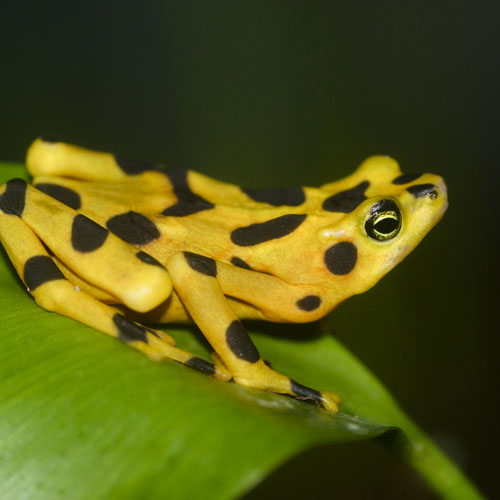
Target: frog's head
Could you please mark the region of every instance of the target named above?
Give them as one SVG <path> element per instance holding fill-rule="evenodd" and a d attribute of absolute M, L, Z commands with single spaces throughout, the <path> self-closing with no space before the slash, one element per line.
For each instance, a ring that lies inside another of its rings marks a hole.
<path fill-rule="evenodd" d="M 386 156 L 375 156 L 369 158 L 350 176 L 338 182 L 325 185 L 322 189 L 332 194 L 323 201 L 323 209 L 330 212 L 337 212 L 334 224 L 321 228 L 319 235 L 326 245 L 324 261 L 329 272 L 343 282 L 338 291 L 338 300 L 367 290 L 410 253 L 430 230 L 442 217 L 448 205 L 446 185 L 441 177 L 431 174 L 402 174 L 396 161 Z"/>

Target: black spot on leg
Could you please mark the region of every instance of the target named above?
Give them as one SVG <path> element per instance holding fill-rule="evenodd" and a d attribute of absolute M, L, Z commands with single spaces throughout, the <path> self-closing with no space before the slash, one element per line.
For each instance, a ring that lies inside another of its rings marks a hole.
<path fill-rule="evenodd" d="M 114 234 L 126 242 L 135 245 L 144 245 L 160 237 L 160 232 L 154 223 L 145 216 L 133 211 L 129 211 L 129 212 L 111 217 L 106 223 L 107 228 Z"/>
<path fill-rule="evenodd" d="M 229 326 L 226 331 L 226 342 L 233 353 L 240 359 L 253 363 L 257 362 L 261 358 L 258 351 L 242 324 L 238 320 L 234 320 Z"/>
<path fill-rule="evenodd" d="M 309 312 L 316 310 L 320 305 L 321 303 L 321 298 L 315 295 L 308 295 L 297 301 L 296 304 L 300 309 Z"/>
<path fill-rule="evenodd" d="M 129 175 L 134 175 L 142 173 L 146 171 L 150 171 L 161 170 L 161 166 L 152 163 L 134 160 L 124 158 L 118 155 L 114 155 L 116 162 L 123 172 Z"/>
<path fill-rule="evenodd" d="M 21 217 L 24 210 L 27 185 L 26 181 L 17 178 L 8 181 L 5 186 L 5 191 L 0 197 L 0 208 L 4 213 Z"/>
<path fill-rule="evenodd" d="M 162 213 L 166 216 L 183 217 L 205 210 L 214 208 L 214 205 L 200 196 L 194 193 L 189 186 L 187 179 L 187 171 L 182 169 L 173 169 L 166 172 L 168 178 L 172 185 L 174 193 L 177 198 L 177 203 L 165 209 Z"/>
<path fill-rule="evenodd" d="M 249 264 L 248 264 L 243 260 L 240 258 L 236 257 L 232 257 L 231 259 L 231 263 L 235 266 L 245 269 L 249 270 L 253 270 L 252 269 Z"/>
<path fill-rule="evenodd" d="M 391 184 L 399 185 L 403 185 L 411 182 L 419 178 L 423 174 L 402 174 L 394 179 Z"/>
<path fill-rule="evenodd" d="M 154 258 L 145 252 L 141 251 L 140 251 L 136 253 L 136 257 L 138 258 L 145 263 L 156 266 L 163 267 L 161 263 L 159 262 Z"/>
<path fill-rule="evenodd" d="M 237 245 L 242 246 L 252 246 L 275 239 L 283 237 L 291 233 L 300 226 L 307 216 L 306 214 L 287 214 L 265 222 L 252 224 L 248 226 L 235 229 L 231 234 L 231 241 Z"/>
<path fill-rule="evenodd" d="M 327 198 L 323 203 L 323 209 L 328 211 L 335 212 L 349 213 L 353 210 L 366 199 L 365 192 L 370 183 L 368 181 L 364 181 L 352 188 L 344 191 L 339 192 Z"/>
<path fill-rule="evenodd" d="M 213 277 L 217 277 L 217 267 L 215 261 L 212 259 L 201 255 L 185 251 L 184 256 L 187 262 L 192 269 L 200 273 Z"/>
<path fill-rule="evenodd" d="M 326 250 L 324 257 L 324 261 L 329 271 L 336 275 L 343 275 L 347 274 L 353 270 L 357 261 L 357 249 L 355 245 L 347 240 L 333 245 Z"/>
<path fill-rule="evenodd" d="M 29 258 L 25 263 L 23 273 L 23 279 L 30 292 L 47 282 L 66 278 L 64 276 L 50 257 L 44 255 L 40 255 Z"/>
<path fill-rule="evenodd" d="M 269 204 L 275 206 L 298 206 L 305 202 L 305 195 L 302 187 L 284 187 L 282 188 L 266 188 L 262 189 L 242 188 L 241 189 L 245 194 L 255 201 Z"/>
<path fill-rule="evenodd" d="M 191 357 L 193 358 L 188 359 L 185 363 L 186 365 L 191 367 L 205 374 L 210 375 L 215 375 L 215 366 L 211 363 L 203 359 L 196 356 Z"/>
<path fill-rule="evenodd" d="M 72 209 L 77 210 L 81 207 L 81 199 L 78 193 L 71 189 L 60 185 L 49 183 L 38 183 L 34 187 L 46 194 L 59 201 Z"/>
<path fill-rule="evenodd" d="M 117 328 L 118 332 L 118 338 L 124 342 L 141 341 L 147 344 L 147 333 L 149 330 L 129 320 L 122 315 L 117 313 L 112 318 L 114 323 Z"/>
<path fill-rule="evenodd" d="M 310 400 L 318 405 L 318 406 L 323 407 L 321 393 L 318 391 L 305 386 L 291 379 L 290 378 L 291 387 L 291 391 L 295 394 L 297 398 L 301 399 Z"/>
<path fill-rule="evenodd" d="M 437 196 L 437 189 L 435 185 L 429 183 L 425 184 L 420 184 L 411 186 L 407 188 L 407 191 L 411 193 L 416 198 L 427 196 L 434 200 Z"/>
<path fill-rule="evenodd" d="M 71 239 L 73 248 L 78 251 L 85 253 L 95 251 L 103 245 L 108 235 L 108 231 L 104 228 L 92 220 L 81 214 L 77 214 L 73 219 Z"/>

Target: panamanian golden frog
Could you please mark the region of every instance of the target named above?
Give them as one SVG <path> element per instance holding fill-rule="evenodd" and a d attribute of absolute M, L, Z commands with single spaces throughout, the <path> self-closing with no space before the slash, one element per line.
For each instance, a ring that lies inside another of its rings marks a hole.
<path fill-rule="evenodd" d="M 377 155 L 366 160 L 350 177 L 318 187 L 293 187 L 269 189 L 251 189 L 217 181 L 199 173 L 133 161 L 107 153 L 95 152 L 60 142 L 38 139 L 28 149 L 26 165 L 33 178 L 33 186 L 17 178 L 0 187 L 0 239 L 25 286 L 42 308 L 65 315 L 121 340 L 155 360 L 172 359 L 223 380 L 311 401 L 331 412 L 337 412 L 340 399 L 336 393 L 311 389 L 274 370 L 263 360 L 239 319 L 251 318 L 277 322 L 311 322 L 323 317 L 348 297 L 366 291 L 402 260 L 443 216 L 447 206 L 446 186 L 440 177 L 430 174 L 402 174 L 395 160 Z M 162 331 L 143 326 L 148 323 L 181 322 L 194 320 L 214 350 L 211 363 L 176 347 L 173 339 Z"/>

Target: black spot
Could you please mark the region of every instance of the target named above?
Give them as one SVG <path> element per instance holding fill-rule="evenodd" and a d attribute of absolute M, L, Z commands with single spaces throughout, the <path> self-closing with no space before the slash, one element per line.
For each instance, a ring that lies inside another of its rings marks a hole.
<path fill-rule="evenodd" d="M 6 188 L 4 192 L 0 197 L 0 209 L 7 214 L 21 216 L 25 206 L 25 200 L 27 185 L 26 181 L 17 178 L 8 181 L 5 186 Z"/>
<path fill-rule="evenodd" d="M 263 361 L 265 365 L 272 369 L 272 363 L 268 360 L 264 359 Z"/>
<path fill-rule="evenodd" d="M 321 393 L 318 391 L 305 386 L 291 379 L 290 378 L 291 388 L 292 392 L 300 399 L 310 400 L 318 405 L 318 406 L 323 407 Z"/>
<path fill-rule="evenodd" d="M 238 320 L 234 320 L 229 326 L 226 331 L 226 342 L 233 353 L 240 359 L 253 363 L 257 362 L 261 358 L 258 351 L 242 324 Z"/>
<path fill-rule="evenodd" d="M 115 314 L 112 319 L 114 323 L 118 330 L 118 338 L 125 342 L 137 341 L 141 341 L 147 344 L 147 329 L 129 320 L 120 314 Z"/>
<path fill-rule="evenodd" d="M 138 161 L 124 158 L 118 155 L 114 155 L 116 162 L 121 169 L 128 175 L 134 175 L 139 174 L 146 171 L 150 171 L 161 170 L 161 166 L 146 162 Z"/>
<path fill-rule="evenodd" d="M 47 282 L 66 278 L 64 276 L 50 257 L 44 255 L 40 255 L 29 258 L 24 264 L 23 279 L 30 292 L 34 290 L 41 285 Z"/>
<path fill-rule="evenodd" d="M 429 196 L 431 199 L 435 199 L 437 196 L 437 191 L 436 187 L 432 184 L 428 183 L 429 184 L 420 184 L 411 186 L 407 188 L 407 191 L 411 193 L 416 198 L 425 196 Z"/>
<path fill-rule="evenodd" d="M 301 309 L 308 312 L 312 311 L 316 309 L 320 306 L 321 302 L 321 298 L 315 295 L 307 295 L 301 299 L 296 302 L 297 306 Z"/>
<path fill-rule="evenodd" d="M 328 211 L 335 212 L 349 213 L 355 209 L 360 204 L 367 199 L 364 193 L 369 186 L 369 181 L 364 181 L 351 189 L 339 192 L 327 198 L 323 203 L 323 209 Z"/>
<path fill-rule="evenodd" d="M 186 365 L 191 367 L 205 374 L 211 375 L 215 375 L 215 366 L 211 363 L 203 359 L 196 356 L 191 357 L 193 358 L 188 359 L 185 363 Z"/>
<path fill-rule="evenodd" d="M 48 183 L 38 183 L 34 187 L 71 208 L 78 210 L 81 206 L 81 200 L 79 194 L 73 190 L 69 188 L 60 185 Z"/>
<path fill-rule="evenodd" d="M 161 263 L 159 262 L 154 258 L 145 252 L 141 251 L 139 251 L 136 255 L 137 258 L 146 263 L 152 265 L 163 267 Z"/>
<path fill-rule="evenodd" d="M 217 267 L 215 261 L 212 259 L 201 255 L 185 251 L 184 256 L 187 262 L 192 269 L 198 272 L 212 277 L 216 277 L 217 273 Z"/>
<path fill-rule="evenodd" d="M 269 204 L 275 206 L 298 206 L 305 202 L 305 194 L 302 187 L 283 187 L 281 188 L 265 188 L 261 189 L 245 188 L 241 188 L 244 193 L 252 199 L 256 201 Z"/>
<path fill-rule="evenodd" d="M 129 211 L 129 212 L 115 216 L 108 220 L 106 225 L 109 230 L 117 236 L 128 243 L 135 245 L 144 245 L 160 237 L 160 233 L 156 226 L 153 222 L 143 215 L 133 211 Z"/>
<path fill-rule="evenodd" d="M 166 208 L 162 213 L 166 216 L 183 217 L 205 210 L 214 208 L 214 205 L 193 192 L 190 188 L 187 181 L 187 171 L 180 169 L 173 169 L 166 172 L 166 174 L 172 184 L 174 193 L 178 199 L 176 204 Z"/>
<path fill-rule="evenodd" d="M 253 270 L 252 269 L 245 261 L 238 257 L 232 257 L 231 259 L 231 263 L 235 266 L 245 269 L 249 270 Z"/>
<path fill-rule="evenodd" d="M 234 244 L 241 246 L 252 246 L 274 239 L 283 237 L 293 232 L 304 221 L 307 216 L 306 214 L 287 214 L 265 222 L 252 224 L 248 226 L 235 229 L 231 234 L 231 239 Z"/>
<path fill-rule="evenodd" d="M 396 185 L 401 185 L 409 183 L 419 178 L 423 174 L 403 174 L 393 179 L 392 183 Z"/>
<path fill-rule="evenodd" d="M 73 218 L 71 239 L 73 248 L 78 251 L 86 253 L 94 251 L 103 245 L 108 235 L 108 231 L 97 223 L 83 215 L 79 214 Z"/>
<path fill-rule="evenodd" d="M 343 275 L 347 274 L 353 270 L 356 264 L 357 258 L 357 249 L 355 245 L 348 241 L 343 241 L 332 246 L 325 251 L 324 261 L 329 271 L 336 275 Z"/>

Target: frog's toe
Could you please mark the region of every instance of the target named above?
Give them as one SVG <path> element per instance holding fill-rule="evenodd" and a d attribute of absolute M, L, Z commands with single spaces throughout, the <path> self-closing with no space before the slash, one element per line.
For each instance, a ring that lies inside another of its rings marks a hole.
<path fill-rule="evenodd" d="M 337 393 L 331 392 L 321 391 L 322 400 L 322 404 L 324 409 L 332 413 L 338 413 L 339 409 L 339 406 L 341 402 L 341 398 Z"/>
<path fill-rule="evenodd" d="M 293 395 L 298 399 L 313 403 L 332 413 L 338 413 L 341 399 L 339 395 L 333 392 L 321 391 L 321 392 L 305 386 L 291 379 L 291 390 Z"/>
<path fill-rule="evenodd" d="M 213 351 L 210 355 L 211 359 L 214 362 L 215 372 L 213 376 L 219 380 L 226 382 L 232 380 L 232 375 L 230 371 L 226 367 L 217 352 Z"/>
<path fill-rule="evenodd" d="M 162 340 L 173 346 L 174 344 L 175 346 L 175 339 L 166 333 L 160 330 L 154 330 L 155 335 Z"/>

